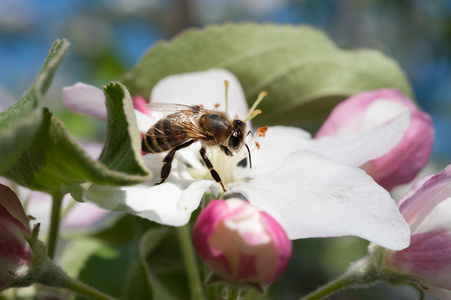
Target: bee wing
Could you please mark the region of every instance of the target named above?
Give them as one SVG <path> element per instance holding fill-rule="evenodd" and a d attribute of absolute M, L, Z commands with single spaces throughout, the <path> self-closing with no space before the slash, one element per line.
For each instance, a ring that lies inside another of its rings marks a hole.
<path fill-rule="evenodd" d="M 141 131 L 142 133 L 150 137 L 165 138 L 171 133 L 178 134 L 183 133 L 185 138 L 190 139 L 192 138 L 197 139 L 201 139 L 207 137 L 198 126 L 196 120 L 198 114 L 193 114 L 193 107 L 189 106 L 176 104 L 174 105 L 166 105 L 162 106 L 160 111 L 156 110 L 152 111 L 152 116 L 148 117 L 147 127 L 142 127 L 146 129 Z M 169 122 L 167 132 L 160 130 L 156 127 L 150 132 L 147 131 L 158 121 L 162 119 L 163 118 Z M 152 105 L 152 109 L 161 105 Z M 155 116 L 161 112 L 161 116 Z M 177 108 L 177 110 L 171 109 L 172 108 Z M 198 107 L 194 107 L 194 109 L 198 109 Z"/>
<path fill-rule="evenodd" d="M 186 105 L 182 104 L 170 103 L 156 103 L 152 102 L 145 105 L 148 110 L 152 112 L 154 111 L 163 112 L 174 112 L 184 110 L 192 110 L 195 106 Z"/>
<path fill-rule="evenodd" d="M 197 105 L 192 106 L 188 105 L 171 103 L 148 103 L 147 105 L 146 103 L 146 108 L 150 111 L 151 115 L 155 117 L 156 119 L 160 119 L 170 114 L 172 114 L 178 112 L 190 112 L 188 113 L 196 112 L 203 113 L 212 111 L 204 109 Z"/>
<path fill-rule="evenodd" d="M 162 103 L 149 103 L 145 105 L 151 114 L 150 115 L 144 114 L 138 111 L 134 111 L 137 117 L 139 131 L 143 134 L 146 134 L 149 128 L 150 128 L 159 120 L 165 117 L 170 114 L 174 113 L 178 111 L 189 110 L 192 108 L 187 105 L 174 104 Z"/>
<path fill-rule="evenodd" d="M 135 116 L 136 114 L 138 128 L 142 134 L 146 134 L 146 133 L 150 127 L 151 127 L 159 120 L 150 115 L 144 114 L 138 111 L 135 111 Z"/>

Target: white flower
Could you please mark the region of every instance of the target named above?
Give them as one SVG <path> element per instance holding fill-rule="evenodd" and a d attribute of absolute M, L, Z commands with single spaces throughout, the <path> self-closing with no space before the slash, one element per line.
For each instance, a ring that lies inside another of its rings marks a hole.
<path fill-rule="evenodd" d="M 340 137 L 312 140 L 308 133 L 298 128 L 278 126 L 269 128 L 264 139 L 256 135 L 247 142 L 252 152 L 252 169 L 239 163 L 248 156 L 245 147 L 233 157 L 227 157 L 218 149 L 209 149 L 207 154 L 229 192 L 243 194 L 248 201 L 269 214 L 280 223 L 291 239 L 353 235 L 364 238 L 390 249 L 402 249 L 408 246 L 410 233 L 409 228 L 387 191 L 375 183 L 371 177 L 357 167 L 365 162 L 388 153 L 401 139 L 409 124 L 409 113 L 396 118 L 384 126 L 366 132 Z M 157 176 L 147 183 L 128 187 L 116 187 L 92 185 L 83 196 L 86 201 L 93 202 L 107 209 L 130 212 L 162 224 L 180 226 L 187 223 L 192 212 L 197 209 L 202 197 L 207 190 L 219 191 L 219 186 L 210 176 L 206 167 L 201 163 L 198 152 L 199 146 L 193 145 L 176 153 L 171 173 L 164 184 L 153 186 L 161 180 Z M 233 111 L 232 116 L 238 115 L 242 119 L 248 114 L 244 95 L 238 81 L 230 72 L 223 70 L 211 70 L 205 72 L 182 74 L 168 77 L 155 86 L 151 95 L 151 101 L 191 104 L 201 104 L 208 109 L 212 109 L 216 103 L 224 103 L 224 79 L 230 81 L 229 102 L 229 111 Z M 145 155 L 146 163 L 154 174 L 159 174 L 164 154 Z M 253 143 L 258 139 L 260 149 Z"/>

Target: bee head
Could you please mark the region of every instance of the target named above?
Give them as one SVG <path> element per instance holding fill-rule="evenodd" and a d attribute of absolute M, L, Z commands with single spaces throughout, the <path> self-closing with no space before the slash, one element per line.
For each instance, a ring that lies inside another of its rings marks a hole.
<path fill-rule="evenodd" d="M 237 120 L 233 120 L 232 129 L 233 130 L 228 142 L 228 144 L 229 148 L 233 150 L 234 152 L 238 152 L 240 150 L 244 143 L 245 134 L 244 134 L 246 129 L 246 125 L 247 124 L 240 120 L 235 119 Z"/>

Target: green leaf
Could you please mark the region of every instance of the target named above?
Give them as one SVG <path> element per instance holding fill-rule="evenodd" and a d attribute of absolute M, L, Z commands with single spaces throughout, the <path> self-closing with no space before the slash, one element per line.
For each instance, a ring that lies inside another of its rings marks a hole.
<path fill-rule="evenodd" d="M 70 44 L 67 40 L 56 40 L 52 46 L 48 54 L 43 66 L 40 71 L 37 78 L 34 83 L 34 88 L 39 92 L 41 96 L 48 90 L 53 80 L 55 74 L 61 63 Z"/>
<path fill-rule="evenodd" d="M 18 121 L 24 121 L 23 118 L 27 118 L 29 114 L 36 113 L 35 110 L 41 100 L 43 95 L 48 89 L 52 81 L 57 69 L 61 63 L 69 46 L 69 42 L 65 40 L 57 40 L 52 46 L 42 68 L 41 69 L 36 79 L 30 88 L 23 94 L 19 100 L 6 110 L 0 113 L 0 130 L 6 129 L 13 130 L 13 122 Z"/>
<path fill-rule="evenodd" d="M 20 158 L 24 151 L 32 144 L 34 137 L 38 132 L 43 120 L 43 112 L 42 108 L 38 107 L 43 95 L 49 87 L 56 71 L 63 59 L 69 44 L 66 40 L 57 40 L 52 46 L 42 68 L 33 84 L 22 96 L 19 100 L 10 107 L 0 113 L 0 151 L 1 155 L 0 168 L 0 173 L 5 171 L 14 164 L 15 161 Z"/>
<path fill-rule="evenodd" d="M 171 74 L 199 71 L 214 68 L 222 68 L 227 69 L 236 75 L 243 86 L 248 101 L 251 105 L 261 90 L 268 91 L 268 96 L 258 107 L 264 112 L 252 121 L 258 125 L 278 123 L 293 125 L 314 126 L 319 125 L 338 102 L 360 91 L 391 87 L 399 89 L 407 95 L 412 97 L 412 92 L 404 73 L 395 62 L 378 51 L 368 50 L 341 50 L 321 31 L 305 26 L 279 25 L 272 24 L 262 25 L 246 23 L 248 24 L 230 24 L 186 31 L 169 42 L 161 42 L 152 47 L 129 73 L 125 74 L 122 80 L 132 93 L 147 96 L 158 81 Z"/>
<path fill-rule="evenodd" d="M 190 295 L 190 288 L 188 284 L 187 276 L 183 256 L 181 251 L 178 237 L 175 228 L 160 226 L 151 228 L 142 235 L 140 242 L 140 254 L 141 262 L 145 267 L 148 280 L 153 289 L 154 299 L 183 299 Z"/>
<path fill-rule="evenodd" d="M 30 89 L 14 104 L 0 114 L 0 149 L 2 156 L 0 163 L 0 174 L 21 184 L 32 189 L 55 193 L 68 190 L 79 191 L 78 184 L 88 181 L 100 184 L 123 185 L 138 183 L 147 180 L 149 175 L 140 155 L 140 137 L 130 96 L 126 88 L 119 83 L 112 83 L 105 88 L 106 100 L 108 112 L 108 125 L 105 145 L 99 161 L 93 160 L 72 138 L 62 122 L 52 115 L 47 109 L 40 106 L 41 99 L 50 86 L 56 71 L 63 59 L 69 44 L 66 40 L 57 40 L 51 48 L 42 68 Z"/>
<path fill-rule="evenodd" d="M 39 130 L 43 117 L 42 109 L 36 109 L 29 114 L 27 118 L 23 118 L 11 123 L 10 127 L 2 129 L 0 129 L 0 151 L 1 155 L 0 164 L 0 173 L 1 173 L 9 169 L 21 156 L 25 150 L 31 145 L 33 138 Z"/>
<path fill-rule="evenodd" d="M 72 277 L 77 278 L 80 272 L 83 268 L 89 258 L 97 253 L 101 253 L 105 248 L 105 244 L 98 240 L 90 237 L 82 236 L 77 237 L 73 237 L 66 241 L 65 240 L 65 245 L 69 247 L 65 248 L 71 250 L 62 252 L 62 256 L 58 260 L 60 265 L 68 275 Z M 75 252 L 78 255 L 74 255 Z"/>
<path fill-rule="evenodd" d="M 161 299 L 174 300 L 181 299 L 174 292 L 174 288 L 166 286 L 164 282 L 158 277 L 158 264 L 159 264 L 157 259 L 152 259 L 151 253 L 162 243 L 163 239 L 167 237 L 169 230 L 166 226 L 161 228 L 153 228 L 148 230 L 141 238 L 139 247 L 140 249 L 140 260 L 146 272 L 147 279 L 152 287 L 153 291 L 153 299 Z M 157 270 L 152 269 L 152 265 L 156 265 Z M 156 261 L 158 263 L 153 263 Z"/>
<path fill-rule="evenodd" d="M 99 287 L 103 291 L 122 299 L 140 299 L 141 293 L 146 293 L 150 290 L 150 295 L 148 299 L 184 299 L 189 293 L 185 268 L 177 234 L 174 228 L 163 226 L 136 216 L 127 214 L 110 227 L 93 236 L 105 245 L 109 245 L 117 254 L 112 261 L 94 254 L 87 263 L 80 275 L 79 279 Z M 116 280 L 123 282 L 119 288 L 107 278 L 101 278 L 105 271 L 102 264 L 119 264 L 117 272 L 108 265 L 109 272 L 116 272 Z"/>
<path fill-rule="evenodd" d="M 148 175 L 140 154 L 140 139 L 129 94 L 125 87 L 118 83 L 112 83 L 105 88 L 108 116 L 108 128 L 105 146 L 99 161 L 92 159 L 72 138 L 63 124 L 45 108 L 43 115 L 43 122 L 31 145 L 18 160 L 4 175 L 20 184 L 35 190 L 39 190 L 54 193 L 63 190 L 68 186 L 82 183 L 87 181 L 99 184 L 124 185 L 137 183 L 148 179 Z"/>
<path fill-rule="evenodd" d="M 147 279 L 146 271 L 140 260 L 140 238 L 144 232 L 155 224 L 147 220 L 131 215 L 126 215 L 111 227 L 106 229 L 92 237 L 99 240 L 103 246 L 97 249 L 89 258 L 79 273 L 78 278 L 82 281 L 97 288 L 102 291 L 119 299 L 142 299 L 144 300 L 153 299 L 152 288 Z M 76 299 L 85 299 L 80 296 Z"/>
<path fill-rule="evenodd" d="M 141 155 L 141 141 L 140 132 L 137 124 L 131 97 L 129 93 L 125 87 L 119 83 L 112 83 L 103 88 L 106 96 L 106 104 L 108 112 L 107 129 L 107 133 L 105 145 L 99 159 L 103 163 L 108 166 L 110 170 L 115 170 L 132 174 L 147 175 L 146 168 Z"/>
<path fill-rule="evenodd" d="M 104 227 L 101 231 L 89 236 L 72 237 L 68 242 L 68 247 L 73 250 L 71 255 L 64 256 L 62 260 L 62 266 L 65 271 L 85 283 L 95 287 L 102 291 L 119 299 L 144 299 L 148 300 L 155 299 L 185 299 L 189 292 L 185 268 L 176 232 L 174 228 L 163 226 L 136 216 L 126 214 L 108 227 Z M 80 253 L 75 260 L 73 253 Z M 85 299 L 79 295 L 76 299 Z"/>
<path fill-rule="evenodd" d="M 86 261 L 79 274 L 78 279 L 87 284 L 94 287 L 99 290 L 118 299 L 151 299 L 144 289 L 135 287 L 136 289 L 136 293 L 143 292 L 143 296 L 135 298 L 126 298 L 123 296 L 124 290 L 128 288 L 128 281 L 126 284 L 126 273 L 128 274 L 132 271 L 138 271 L 131 265 L 135 265 L 135 259 L 133 249 L 130 245 L 124 245 L 121 247 L 115 247 L 103 244 L 103 246 L 97 249 Z M 82 296 L 77 296 L 76 299 L 88 299 Z M 145 274 L 139 271 L 138 275 L 145 276 Z"/>

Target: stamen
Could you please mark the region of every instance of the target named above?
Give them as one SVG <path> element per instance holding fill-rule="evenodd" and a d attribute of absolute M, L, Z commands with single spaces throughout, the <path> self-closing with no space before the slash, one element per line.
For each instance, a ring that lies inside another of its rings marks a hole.
<path fill-rule="evenodd" d="M 227 114 L 228 112 L 228 94 L 229 82 L 226 80 L 224 80 L 225 90 L 225 105 L 226 109 L 225 110 Z"/>
<path fill-rule="evenodd" d="M 257 149 L 260 149 L 260 145 L 256 140 L 255 143 L 256 147 L 257 145 Z"/>
<path fill-rule="evenodd" d="M 214 106 L 216 109 L 220 107 L 220 104 L 219 103 L 215 103 Z"/>
<path fill-rule="evenodd" d="M 265 137 L 265 134 L 268 130 L 268 126 L 266 126 L 258 128 L 257 133 L 260 137 Z"/>
<path fill-rule="evenodd" d="M 267 92 L 263 91 L 261 91 L 257 99 L 252 106 L 249 111 L 248 115 L 245 120 L 245 122 L 249 121 L 255 117 L 257 115 L 261 113 L 261 110 L 257 110 L 256 108 L 263 99 L 264 98 L 267 96 Z"/>

